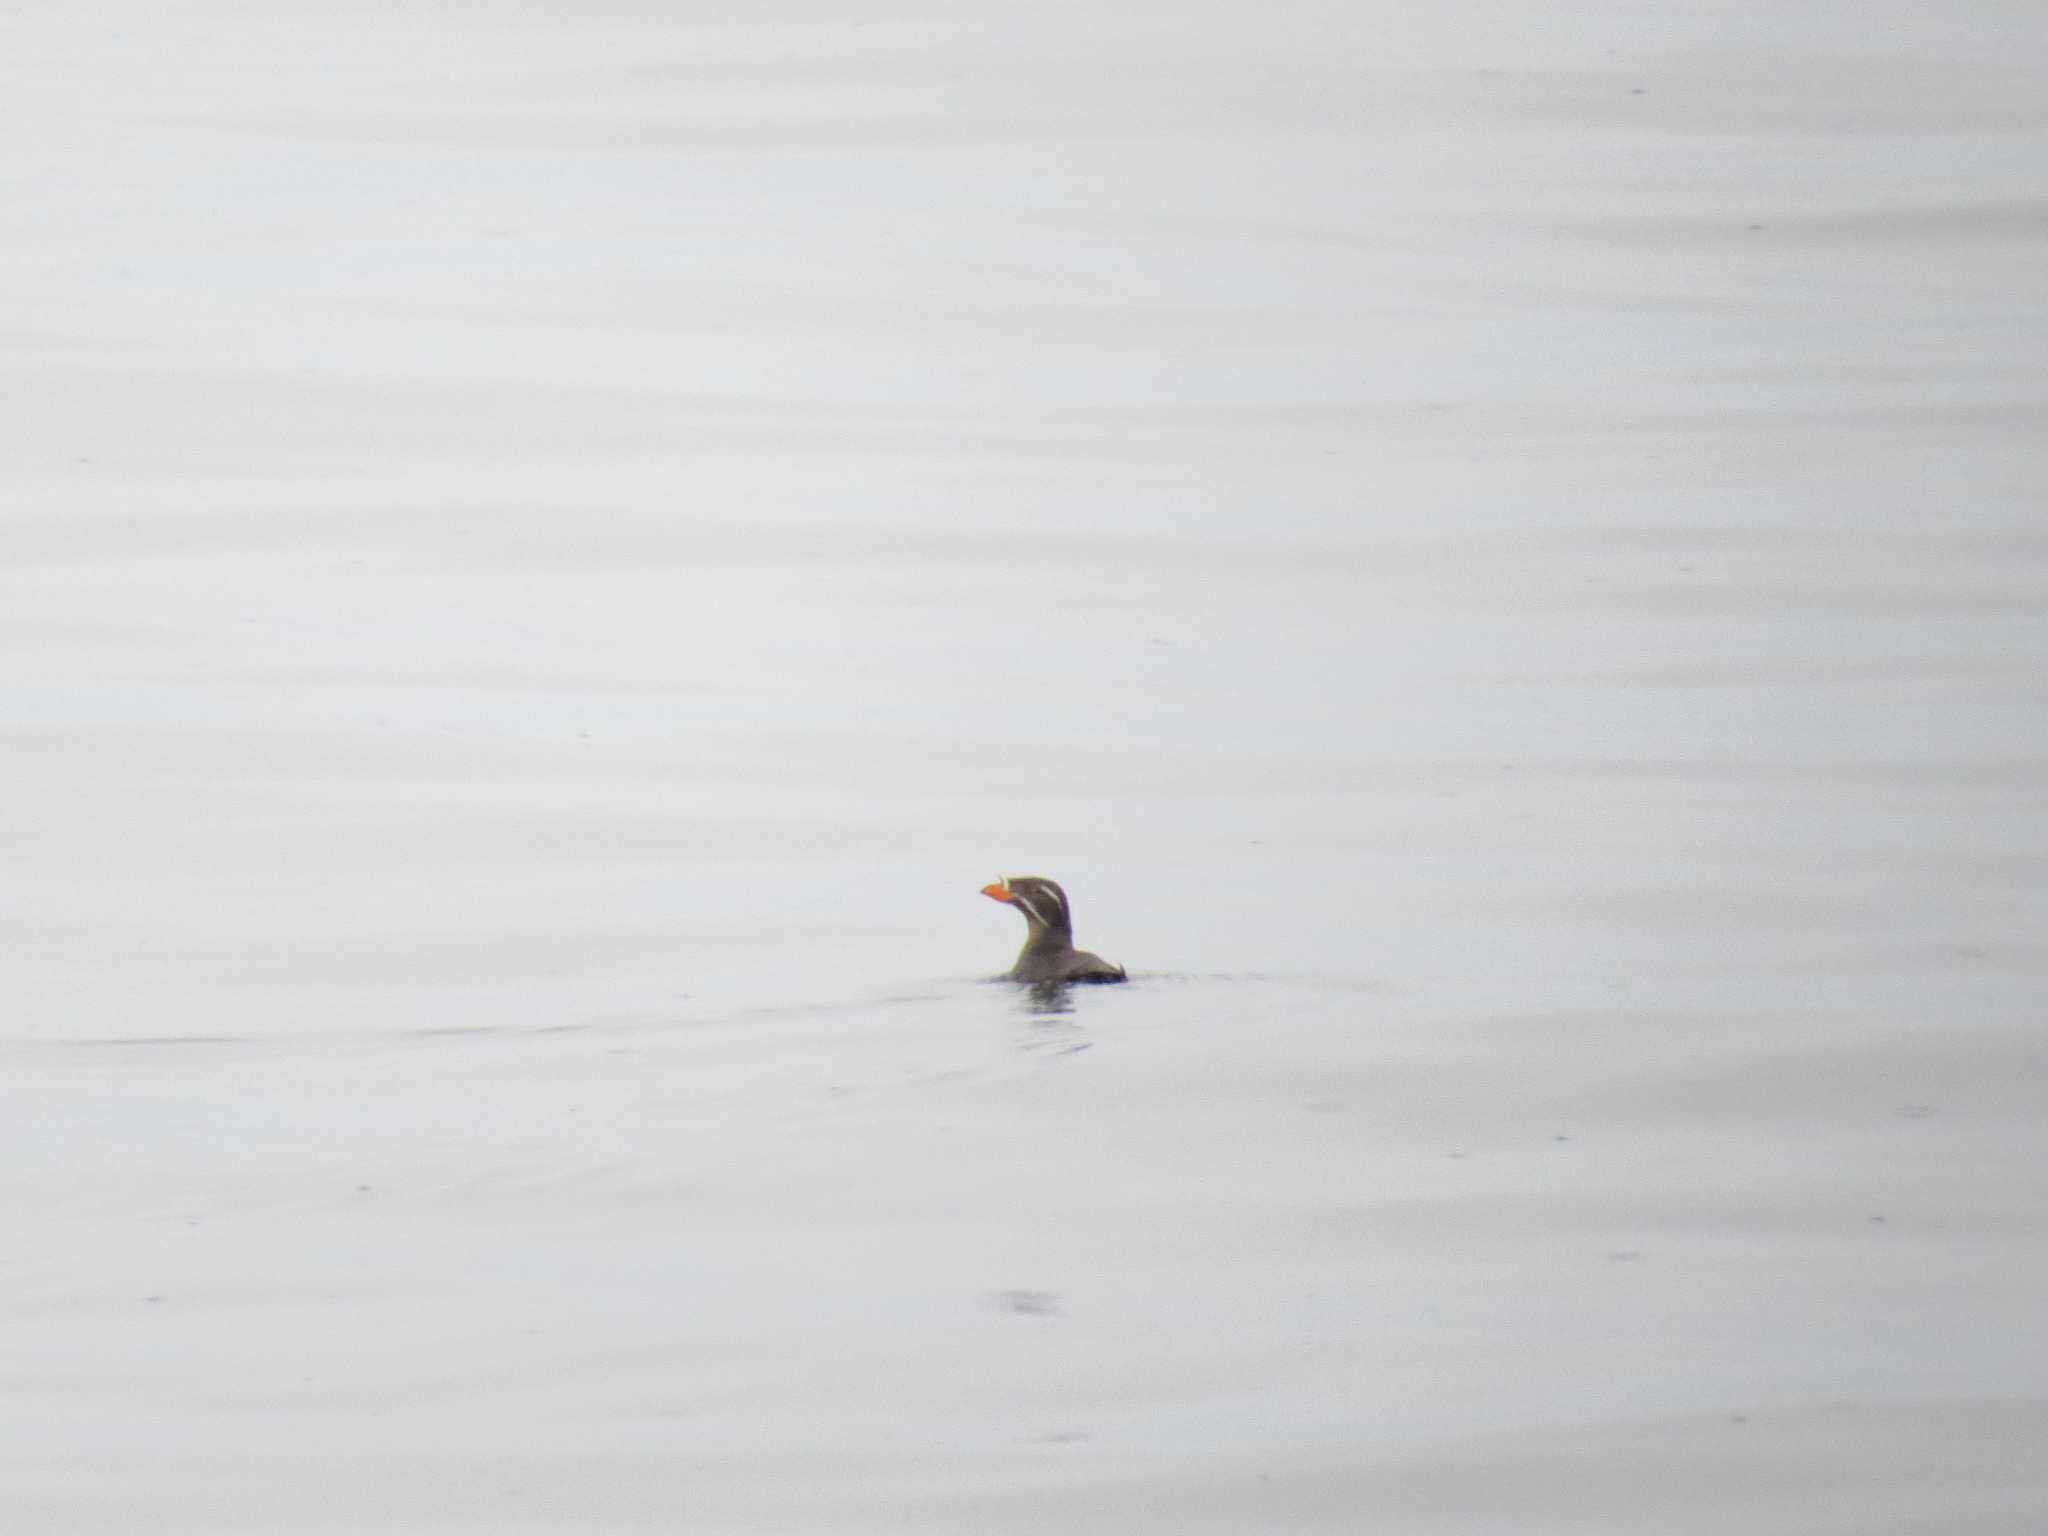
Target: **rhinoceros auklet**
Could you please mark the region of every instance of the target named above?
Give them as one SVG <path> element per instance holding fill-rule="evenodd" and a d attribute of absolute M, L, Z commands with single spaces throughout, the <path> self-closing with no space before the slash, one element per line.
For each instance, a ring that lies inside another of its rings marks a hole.
<path fill-rule="evenodd" d="M 984 895 L 1017 908 L 1027 920 L 1029 934 L 1008 979 L 1029 982 L 1121 982 L 1128 979 L 1124 969 L 1074 947 L 1070 907 L 1063 889 L 1052 880 L 1039 877 L 1006 877 L 981 889 Z"/>

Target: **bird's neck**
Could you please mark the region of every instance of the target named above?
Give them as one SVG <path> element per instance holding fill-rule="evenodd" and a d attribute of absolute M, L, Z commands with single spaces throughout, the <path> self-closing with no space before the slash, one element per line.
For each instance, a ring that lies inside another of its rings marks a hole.
<path fill-rule="evenodd" d="M 1034 923 L 1028 924 L 1027 939 L 1022 953 L 1029 954 L 1046 950 L 1060 951 L 1072 948 L 1072 934 L 1070 924 L 1056 928 Z"/>

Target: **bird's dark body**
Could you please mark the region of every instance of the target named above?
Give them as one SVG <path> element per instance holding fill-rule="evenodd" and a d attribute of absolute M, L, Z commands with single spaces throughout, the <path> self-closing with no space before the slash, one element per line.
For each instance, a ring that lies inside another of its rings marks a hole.
<path fill-rule="evenodd" d="M 1008 974 L 1011 979 L 1028 982 L 1061 981 L 1096 983 L 1120 982 L 1128 979 L 1122 966 L 1114 966 L 1092 953 L 1073 949 L 1070 945 L 1060 952 L 1028 945 Z"/>

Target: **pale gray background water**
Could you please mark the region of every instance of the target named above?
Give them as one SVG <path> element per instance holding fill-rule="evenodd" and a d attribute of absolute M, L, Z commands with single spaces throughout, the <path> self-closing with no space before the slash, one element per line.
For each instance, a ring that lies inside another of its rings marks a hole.
<path fill-rule="evenodd" d="M 24 8 L 0 24 L 0 635 L 4 744 L 0 1502 L 34 1531 L 2037 1531 L 2048 1516 L 2048 1131 L 2043 1130 L 2048 658 L 2048 112 L 2036 5 L 1352 6 L 294 4 Z M 1020 925 L 973 892 L 1004 871 L 1062 878 L 1087 943 L 1139 978 L 1044 1014 L 999 985 Z"/>

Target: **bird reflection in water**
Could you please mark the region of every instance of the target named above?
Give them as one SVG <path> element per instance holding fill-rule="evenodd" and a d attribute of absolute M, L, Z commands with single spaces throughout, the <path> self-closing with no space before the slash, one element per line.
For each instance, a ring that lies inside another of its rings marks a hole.
<path fill-rule="evenodd" d="M 1021 990 L 1019 1005 L 1027 1020 L 1017 1047 L 1024 1052 L 1065 1056 L 1088 1050 L 1092 1045 L 1075 1019 L 1074 986 L 1070 983 L 1049 981 L 1030 984 Z"/>
<path fill-rule="evenodd" d="M 1033 1016 L 1044 1017 L 1074 1013 L 1073 988 L 1072 983 L 1057 981 L 1039 981 L 1024 988 L 1023 1010 Z"/>

